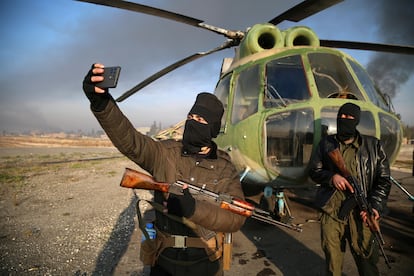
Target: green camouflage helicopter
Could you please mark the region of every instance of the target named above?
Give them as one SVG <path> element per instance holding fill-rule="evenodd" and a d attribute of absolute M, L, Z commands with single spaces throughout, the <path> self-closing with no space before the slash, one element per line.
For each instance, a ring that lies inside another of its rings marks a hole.
<path fill-rule="evenodd" d="M 236 46 L 235 57 L 223 59 L 219 80 L 214 92 L 225 106 L 221 132 L 216 141 L 220 148 L 228 152 L 239 171 L 246 196 L 263 195 L 261 202 L 265 204 L 268 209 L 281 216 L 290 213 L 283 194 L 283 188 L 310 187 L 307 183 L 307 167 L 312 153 L 322 136 L 336 132 L 336 116 L 338 108 L 347 101 L 354 102 L 361 106 L 362 115 L 358 129 L 361 133 L 374 136 L 380 139 L 391 162 L 395 160 L 402 142 L 402 125 L 399 117 L 395 112 L 390 99 L 376 88 L 364 68 L 353 57 L 334 48 L 359 49 L 407 54 L 414 55 L 414 47 L 357 42 L 329 40 L 322 40 L 308 27 L 295 27 L 281 31 L 276 25 L 285 20 L 297 22 L 343 0 L 306 0 L 266 23 L 255 25 L 245 31 L 231 31 L 206 24 L 201 20 L 132 2 L 103 0 L 79 0 L 86 2 L 148 14 L 172 20 L 208 30 L 225 36 L 227 40 L 220 46 L 209 51 L 197 53 L 178 61 L 146 79 L 119 97 L 117 101 L 122 101 L 157 79 L 177 68 L 204 56 Z M 170 138 L 177 134 L 182 124 L 177 124 L 174 128 L 159 135 Z"/>

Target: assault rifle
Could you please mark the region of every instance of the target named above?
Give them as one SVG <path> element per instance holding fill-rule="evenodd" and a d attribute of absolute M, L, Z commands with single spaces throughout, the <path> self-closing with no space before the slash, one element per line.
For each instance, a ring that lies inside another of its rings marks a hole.
<path fill-rule="evenodd" d="M 383 237 L 380 230 L 379 222 L 375 219 L 375 215 L 373 211 L 372 207 L 368 202 L 360 186 L 357 182 L 357 179 L 350 174 L 346 167 L 342 156 L 338 148 L 337 148 L 328 153 L 328 154 L 331 159 L 340 171 L 342 176 L 345 177 L 352 187 L 354 191 L 353 193 L 353 197 L 344 202 L 343 206 L 341 206 L 338 216 L 343 219 L 346 218 L 351 210 L 358 206 L 361 211 L 367 212 L 367 223 L 375 239 L 379 246 L 381 253 L 384 258 L 386 265 L 391 269 L 390 263 L 385 253 L 383 245 L 385 244 Z"/>
<path fill-rule="evenodd" d="M 152 177 L 148 175 L 129 168 L 126 168 L 120 184 L 122 187 L 136 189 L 152 190 L 167 193 L 171 193 L 179 195 L 183 194 L 182 189 L 183 185 L 187 185 L 190 193 L 194 195 L 201 195 L 212 200 L 219 203 L 221 208 L 243 216 L 252 218 L 272 225 L 285 227 L 298 232 L 302 232 L 302 228 L 297 225 L 285 223 L 276 220 L 271 217 L 269 212 L 254 207 L 253 204 L 226 194 L 218 194 L 205 189 L 205 186 L 201 187 L 195 186 L 179 180 L 172 184 L 155 181 Z"/>

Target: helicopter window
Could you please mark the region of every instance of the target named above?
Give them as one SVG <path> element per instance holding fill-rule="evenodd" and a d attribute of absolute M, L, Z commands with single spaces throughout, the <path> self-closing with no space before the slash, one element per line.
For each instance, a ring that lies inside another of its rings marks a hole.
<path fill-rule="evenodd" d="M 230 88 L 230 84 L 231 74 L 229 74 L 220 80 L 220 81 L 217 85 L 214 93 L 221 102 L 223 103 L 224 111 L 222 118 L 221 126 L 224 127 L 226 119 L 228 107 L 228 100 Z"/>
<path fill-rule="evenodd" d="M 337 98 L 361 100 L 364 99 L 353 78 L 341 57 L 332 54 L 324 53 L 310 53 L 308 56 L 310 62 L 311 68 L 319 94 L 320 98 Z"/>
<path fill-rule="evenodd" d="M 231 123 L 236 123 L 240 121 L 257 112 L 258 106 L 258 97 L 260 89 L 260 75 L 259 66 L 255 65 L 243 71 L 239 74 L 235 83 L 234 96 L 232 115 Z"/>
<path fill-rule="evenodd" d="M 276 114 L 269 117 L 266 121 L 266 143 L 267 157 L 266 155 L 267 164 L 276 170 L 281 172 L 283 169 L 283 174 L 290 177 L 295 178 L 301 177 L 304 171 L 303 169 L 309 162 L 312 150 L 313 141 L 314 117 L 312 109 L 300 109 Z"/>
<path fill-rule="evenodd" d="M 264 99 L 264 105 L 266 108 L 279 107 L 286 107 L 289 103 L 309 99 L 310 95 L 301 58 L 299 55 L 295 55 L 271 61 L 266 66 L 266 77 L 267 81 L 266 86 L 266 91 Z"/>
<path fill-rule="evenodd" d="M 353 69 L 359 80 L 360 81 L 363 88 L 367 94 L 370 100 L 376 105 L 384 110 L 389 110 L 389 108 L 387 104 L 383 94 L 378 90 L 376 88 L 373 82 L 365 70 L 360 66 L 354 62 L 350 60 L 348 60 L 348 61 Z"/>
<path fill-rule="evenodd" d="M 381 131 L 381 135 L 380 139 L 382 143 L 384 150 L 386 154 L 391 163 L 395 159 L 398 152 L 398 147 L 395 147 L 396 143 L 398 146 L 402 141 L 401 133 L 399 123 L 396 119 L 386 114 L 379 113 L 379 119 L 381 123 L 380 126 Z"/>
<path fill-rule="evenodd" d="M 321 112 L 321 136 L 336 134 L 337 128 L 337 114 L 339 107 L 324 107 Z M 366 135 L 375 136 L 376 134 L 375 121 L 373 115 L 370 111 L 361 110 L 360 122 L 357 127 L 357 130 L 362 134 Z"/>

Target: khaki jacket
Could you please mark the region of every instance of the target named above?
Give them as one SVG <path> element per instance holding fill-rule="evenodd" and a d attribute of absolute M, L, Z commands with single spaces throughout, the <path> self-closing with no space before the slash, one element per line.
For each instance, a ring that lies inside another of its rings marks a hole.
<path fill-rule="evenodd" d="M 178 179 L 200 187 L 205 184 L 205 188 L 216 193 L 225 193 L 238 198 L 244 199 L 238 174 L 229 157 L 225 152 L 218 150 L 218 159 L 198 159 L 192 156 L 182 156 L 182 143 L 172 140 L 156 141 L 149 137 L 138 132 L 113 101 L 110 101 L 102 112 L 93 112 L 115 147 L 128 158 L 147 171 L 158 181 L 172 183 Z M 244 223 L 245 217 L 233 213 L 220 208 L 217 203 L 201 199 L 196 197 L 196 205 L 194 215 L 188 219 L 196 224 L 211 231 L 222 232 L 237 232 Z M 172 220 L 157 211 L 156 218 L 156 225 L 158 229 L 170 234 L 192 236 L 198 236 L 193 230 L 182 224 Z M 162 204 L 164 198 L 162 193 L 155 191 L 155 201 Z"/>

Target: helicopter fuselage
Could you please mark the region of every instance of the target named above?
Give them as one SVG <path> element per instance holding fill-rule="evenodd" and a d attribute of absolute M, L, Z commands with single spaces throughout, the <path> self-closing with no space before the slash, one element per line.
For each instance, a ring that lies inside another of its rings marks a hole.
<path fill-rule="evenodd" d="M 312 154 L 322 136 L 336 132 L 336 116 L 338 108 L 349 100 L 361 107 L 362 115 L 358 130 L 363 134 L 374 136 L 381 140 L 390 162 L 394 161 L 401 145 L 402 135 L 402 127 L 399 119 L 392 109 L 392 105 L 375 86 L 365 70 L 354 58 L 339 50 L 319 46 L 317 37 L 309 28 L 297 27 L 281 32 L 272 24 L 261 24 L 253 26 L 242 41 L 234 59 L 223 63 L 222 74 L 214 92 L 225 106 L 221 132 L 216 141 L 220 148 L 228 152 L 242 176 L 242 182 L 275 186 L 296 186 L 307 181 L 307 168 Z"/>

